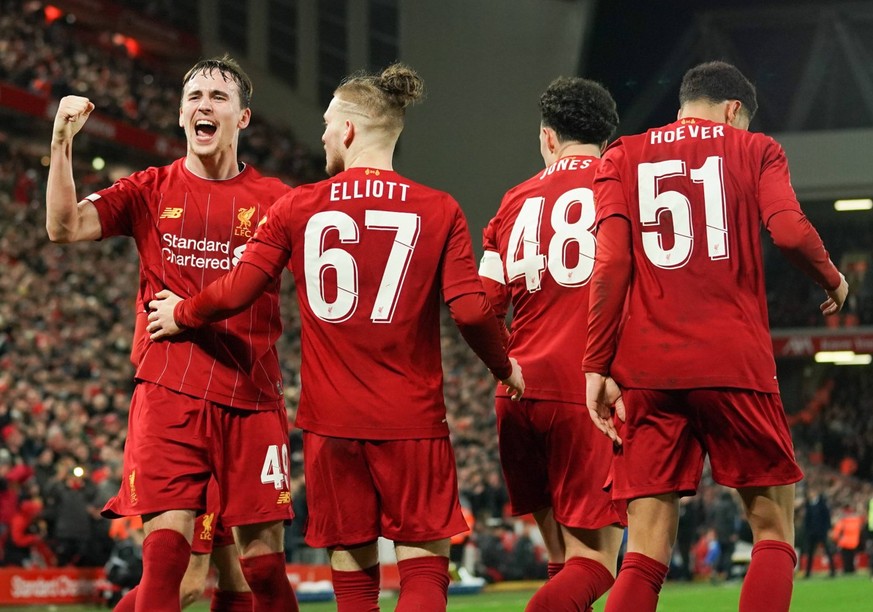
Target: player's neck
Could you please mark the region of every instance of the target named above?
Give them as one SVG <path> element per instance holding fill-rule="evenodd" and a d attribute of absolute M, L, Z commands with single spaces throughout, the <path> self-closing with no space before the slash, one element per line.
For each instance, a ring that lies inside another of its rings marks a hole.
<path fill-rule="evenodd" d="M 601 157 L 601 148 L 599 145 L 587 144 L 572 142 L 559 146 L 554 152 L 551 161 L 546 165 L 550 165 L 562 158 L 574 156 L 582 156 Z"/>
<path fill-rule="evenodd" d="M 185 166 L 192 173 L 201 178 L 209 180 L 224 180 L 232 178 L 239 174 L 241 170 L 234 150 L 232 154 L 201 156 L 189 152 L 185 160 Z"/>
<path fill-rule="evenodd" d="M 701 119 L 711 121 L 717 123 L 726 123 L 724 113 L 721 107 L 703 102 L 688 102 L 680 108 L 677 119 L 679 120 L 689 118 Z"/>
<path fill-rule="evenodd" d="M 344 165 L 345 169 L 364 167 L 384 170 L 393 171 L 393 147 L 390 151 L 382 148 L 370 148 L 351 154 Z"/>

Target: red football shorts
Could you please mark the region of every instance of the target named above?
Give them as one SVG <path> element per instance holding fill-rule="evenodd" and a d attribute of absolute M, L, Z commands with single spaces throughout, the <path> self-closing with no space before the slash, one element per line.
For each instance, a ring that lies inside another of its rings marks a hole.
<path fill-rule="evenodd" d="M 110 500 L 104 509 L 104 516 L 111 517 L 189 509 L 201 513 L 207 510 L 207 487 L 213 474 L 220 490 L 219 513 L 226 527 L 289 519 L 293 516 L 289 484 L 289 465 L 287 419 L 284 411 L 246 411 L 222 406 L 206 400 L 177 393 L 161 386 L 139 381 L 134 391 L 129 415 L 128 434 L 124 450 L 124 478 L 118 495 Z"/>
<path fill-rule="evenodd" d="M 304 464 L 309 515 L 305 535 L 306 543 L 312 547 L 350 547 L 374 541 L 379 536 L 398 542 L 427 542 L 448 538 L 469 529 L 460 509 L 454 454 L 448 438 L 397 440 L 361 440 L 327 437 L 304 431 Z"/>
<path fill-rule="evenodd" d="M 234 544 L 234 537 L 231 529 L 225 526 L 220 517 L 220 499 L 217 481 L 211 477 L 207 489 L 207 507 L 206 512 L 197 516 L 195 520 L 192 543 L 192 553 L 199 554 L 211 554 L 213 548 L 228 546 Z"/>
<path fill-rule="evenodd" d="M 734 488 L 787 485 L 802 480 L 802 471 L 796 462 L 789 430 L 779 394 L 735 389 L 651 390 L 647 389 L 623 389 L 628 420 L 618 431 L 624 442 L 614 461 L 613 499 L 630 499 L 667 493 L 691 494 L 696 491 L 701 477 L 705 454 L 709 455 L 713 478 L 720 484 Z"/>
<path fill-rule="evenodd" d="M 616 523 L 626 524 L 626 518 L 618 513 L 612 502 L 610 494 L 603 489 L 612 464 L 612 442 L 593 425 L 585 405 L 543 400 L 523 400 L 517 402 L 498 396 L 495 400 L 500 457 L 513 515 L 521 515 L 552 507 L 556 521 L 565 526 L 584 529 L 597 529 Z"/>

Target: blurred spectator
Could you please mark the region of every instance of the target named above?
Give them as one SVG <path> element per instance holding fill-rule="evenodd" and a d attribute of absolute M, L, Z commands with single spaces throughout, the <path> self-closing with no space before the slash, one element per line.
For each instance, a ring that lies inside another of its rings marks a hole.
<path fill-rule="evenodd" d="M 85 477 L 83 467 L 74 465 L 71 459 L 66 459 L 58 463 L 55 478 L 50 484 L 46 492 L 45 518 L 53 525 L 53 547 L 57 555 L 58 566 L 72 565 L 87 566 L 102 565 L 102 560 L 97 553 L 99 545 L 92 522 L 99 516 L 99 508 L 94 505 L 95 488 Z"/>
<path fill-rule="evenodd" d="M 831 530 L 831 514 L 829 505 L 823 490 L 812 490 L 805 501 L 803 524 L 804 541 L 802 554 L 806 559 L 805 577 L 809 578 L 812 572 L 814 556 L 819 546 L 823 546 L 828 562 L 829 573 L 832 578 L 835 574 L 835 568 L 832 547 L 829 537 Z"/>
<path fill-rule="evenodd" d="M 841 555 L 843 574 L 855 574 L 855 557 L 861 545 L 865 523 L 865 519 L 852 505 L 846 505 L 841 510 L 839 517 L 834 525 L 832 537 Z"/>
<path fill-rule="evenodd" d="M 46 525 L 40 514 L 43 508 L 42 501 L 37 498 L 22 501 L 17 512 L 11 519 L 10 534 L 6 547 L 4 561 L 7 565 L 18 565 L 26 567 L 43 567 L 55 565 L 55 556 L 45 540 L 46 532 Z"/>
<path fill-rule="evenodd" d="M 718 557 L 714 566 L 714 577 L 718 576 L 722 580 L 730 578 L 733 565 L 732 559 L 736 546 L 740 516 L 740 511 L 731 491 L 725 489 L 720 492 L 717 500 L 711 511 L 712 523 L 718 548 Z"/>
<path fill-rule="evenodd" d="M 676 547 L 682 566 L 671 568 L 670 577 L 690 582 L 694 577 L 694 566 L 691 552 L 693 544 L 700 538 L 700 531 L 705 519 L 705 513 L 701 494 L 680 498 L 680 509 L 677 533 Z"/>

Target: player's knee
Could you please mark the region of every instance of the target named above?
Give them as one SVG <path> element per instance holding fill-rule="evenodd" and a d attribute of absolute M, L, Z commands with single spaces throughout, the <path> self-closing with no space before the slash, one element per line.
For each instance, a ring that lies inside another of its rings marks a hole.
<path fill-rule="evenodd" d="M 181 607 L 184 608 L 198 601 L 202 598 L 204 591 L 204 584 L 187 583 L 183 582 L 180 588 L 180 595 Z"/>
<path fill-rule="evenodd" d="M 190 576 L 186 574 L 180 586 L 180 597 L 181 607 L 184 608 L 201 599 L 205 589 L 205 579 L 202 579 L 198 576 Z"/>

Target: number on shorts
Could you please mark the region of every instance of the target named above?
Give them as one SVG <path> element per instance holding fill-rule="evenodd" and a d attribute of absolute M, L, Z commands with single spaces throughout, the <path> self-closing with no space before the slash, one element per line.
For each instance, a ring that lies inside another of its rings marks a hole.
<path fill-rule="evenodd" d="M 267 450 L 260 477 L 263 484 L 272 484 L 276 490 L 290 490 L 289 467 L 289 454 L 287 444 L 282 444 L 281 449 L 281 459 L 280 461 L 279 445 L 270 445 Z"/>

